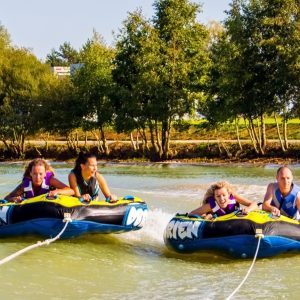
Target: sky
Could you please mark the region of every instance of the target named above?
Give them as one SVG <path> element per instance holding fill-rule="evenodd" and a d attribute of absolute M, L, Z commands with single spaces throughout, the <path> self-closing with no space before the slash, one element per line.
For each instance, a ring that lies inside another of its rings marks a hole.
<path fill-rule="evenodd" d="M 115 35 L 113 33 L 118 33 L 123 21 L 127 19 L 129 12 L 133 12 L 138 8 L 142 9 L 143 15 L 147 18 L 151 18 L 154 14 L 153 6 L 154 0 L 50 0 L 0 0 L 0 24 L 5 27 L 10 35 L 12 42 L 14 46 L 29 48 L 40 59 L 44 60 L 49 53 L 54 49 L 58 50 L 59 46 L 68 41 L 75 49 L 79 50 L 92 35 L 94 29 L 100 34 L 108 45 L 113 45 Z M 199 17 L 199 21 L 205 24 L 212 19 L 220 22 L 225 19 L 226 15 L 224 11 L 229 9 L 230 0 L 193 0 L 193 2 L 202 4 L 202 13 Z"/>

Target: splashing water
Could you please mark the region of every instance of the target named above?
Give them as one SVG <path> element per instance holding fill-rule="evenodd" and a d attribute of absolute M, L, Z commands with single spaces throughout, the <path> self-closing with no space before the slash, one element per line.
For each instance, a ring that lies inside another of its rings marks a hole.
<path fill-rule="evenodd" d="M 156 209 L 148 211 L 148 212 L 145 224 L 143 228 L 137 231 L 128 232 L 127 234 L 118 235 L 118 240 L 125 242 L 129 245 L 133 245 L 137 251 L 145 251 L 155 253 L 159 255 L 165 250 L 165 247 L 163 238 L 163 234 L 166 227 L 168 223 L 173 216 L 173 215 L 162 211 L 161 209 Z"/>

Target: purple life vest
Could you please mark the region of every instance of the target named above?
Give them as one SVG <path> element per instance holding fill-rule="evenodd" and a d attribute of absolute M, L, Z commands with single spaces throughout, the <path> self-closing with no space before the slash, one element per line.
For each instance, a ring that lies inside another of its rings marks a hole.
<path fill-rule="evenodd" d="M 218 204 L 214 197 L 209 197 L 207 200 L 212 210 L 212 212 L 218 216 L 222 216 L 233 212 L 239 208 L 239 204 L 238 204 L 232 194 L 231 196 L 230 194 L 227 207 L 224 209 L 221 208 Z"/>
<path fill-rule="evenodd" d="M 54 174 L 51 172 L 47 171 L 42 183 L 40 190 L 35 194 L 33 189 L 32 182 L 31 178 L 25 177 L 23 179 L 24 197 L 26 198 L 30 198 L 47 193 L 50 189 L 50 181 L 52 177 Z"/>

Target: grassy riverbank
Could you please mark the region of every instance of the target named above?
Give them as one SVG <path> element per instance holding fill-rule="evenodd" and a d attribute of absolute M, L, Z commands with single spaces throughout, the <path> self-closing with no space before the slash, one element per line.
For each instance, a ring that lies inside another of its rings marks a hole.
<path fill-rule="evenodd" d="M 236 163 L 267 164 L 271 163 L 280 164 L 291 164 L 300 162 L 300 143 L 291 143 L 289 149 L 285 152 L 282 151 L 278 143 L 268 143 L 265 155 L 258 155 L 254 150 L 251 144 L 244 141 L 242 145 L 242 151 L 236 142 L 223 142 L 222 146 L 218 142 L 204 141 L 182 141 L 172 142 L 170 146 L 170 159 L 164 162 L 204 163 Z M 141 150 L 143 149 L 134 150 L 129 142 L 117 142 L 113 141 L 109 142 L 109 154 L 106 155 L 100 152 L 94 141 L 86 145 L 82 142 L 75 148 L 69 148 L 65 142 L 50 142 L 46 145 L 40 142 L 35 143 L 31 141 L 27 146 L 23 157 L 18 160 L 28 160 L 38 157 L 42 157 L 50 160 L 61 161 L 73 161 L 77 156 L 80 150 L 85 150 L 90 151 L 96 154 L 99 160 L 121 162 L 119 161 L 136 162 L 143 162 L 158 161 L 151 158 L 151 150 Z M 9 155 L 2 146 L 0 149 L 0 161 L 16 161 L 15 157 Z"/>
<path fill-rule="evenodd" d="M 266 119 L 266 129 L 267 145 L 263 155 L 256 152 L 251 141 L 245 124 L 240 120 L 239 128 L 240 146 L 237 139 L 235 124 L 229 123 L 213 129 L 209 127 L 207 121 L 203 120 L 191 121 L 185 121 L 174 125 L 171 133 L 172 139 L 170 145 L 170 153 L 168 161 L 177 161 L 193 163 L 289 163 L 298 163 L 300 156 L 300 123 L 299 119 L 290 120 L 288 126 L 288 136 L 289 146 L 287 150 L 283 151 L 279 142 L 277 129 L 276 125 L 272 119 Z M 43 157 L 47 159 L 61 161 L 75 160 L 80 150 L 87 150 L 96 154 L 99 159 L 109 161 L 159 161 L 154 153 L 149 149 L 143 148 L 140 138 L 137 139 L 136 132 L 133 135 L 137 149 L 134 149 L 128 134 L 122 133 L 116 133 L 112 127 L 105 130 L 109 152 L 108 154 L 102 153 L 94 135 L 91 132 L 87 133 L 77 129 L 73 135 L 73 140 L 68 143 L 65 138 L 59 135 L 45 136 L 33 136 L 28 138 L 24 153 L 18 157 L 13 152 L 8 150 L 0 143 L 0 161 L 32 159 L 38 157 Z M 148 142 L 150 138 L 148 135 Z"/>

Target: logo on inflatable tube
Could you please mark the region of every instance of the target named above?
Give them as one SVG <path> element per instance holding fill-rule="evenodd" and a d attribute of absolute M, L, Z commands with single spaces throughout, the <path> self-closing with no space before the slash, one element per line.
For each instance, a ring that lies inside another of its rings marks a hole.
<path fill-rule="evenodd" d="M 7 215 L 9 207 L 10 206 L 4 206 L 0 207 L 0 225 L 8 224 L 7 223 Z"/>
<path fill-rule="evenodd" d="M 147 209 L 140 207 L 131 206 L 127 212 L 127 213 L 125 217 L 124 223 L 126 226 L 139 227 L 139 228 L 143 227 L 144 224 L 146 219 L 147 213 Z"/>
<path fill-rule="evenodd" d="M 167 226 L 165 232 L 165 238 L 169 239 L 173 239 L 177 240 L 178 238 L 183 240 L 183 239 L 187 238 L 189 239 L 198 238 L 198 230 L 201 222 L 195 221 L 180 221 L 172 220 Z"/>

